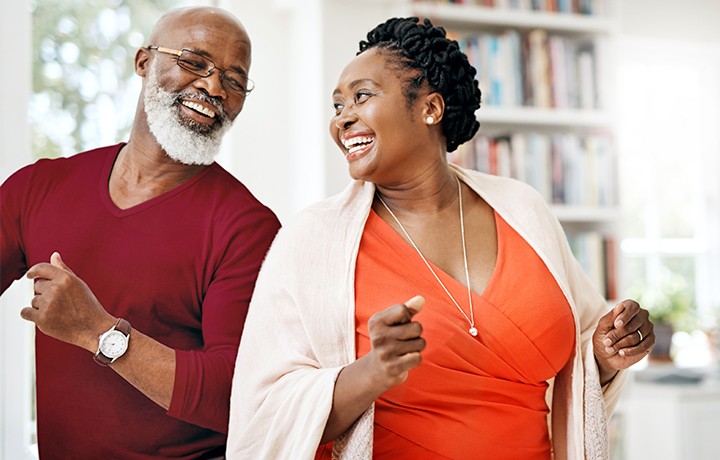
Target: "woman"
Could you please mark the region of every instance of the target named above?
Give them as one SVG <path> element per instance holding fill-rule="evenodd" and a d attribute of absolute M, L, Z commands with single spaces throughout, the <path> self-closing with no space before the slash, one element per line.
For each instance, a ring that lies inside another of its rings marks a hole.
<path fill-rule="evenodd" d="M 626 369 L 647 354 L 655 342 L 647 311 L 628 299 L 608 312 L 603 298 L 595 291 L 571 253 L 561 227 L 538 194 L 520 182 L 464 170 L 447 163 L 446 153 L 472 137 L 479 127 L 474 115 L 481 101 L 474 70 L 441 28 L 409 18 L 389 20 L 369 33 L 356 58 L 344 69 L 332 97 L 336 113 L 330 124 L 331 135 L 345 155 L 353 181 L 342 194 L 308 208 L 279 234 L 261 271 L 239 351 L 231 405 L 228 458 L 329 459 L 331 449 L 342 458 L 558 459 L 607 458 L 606 410 L 610 412 L 620 396 Z"/>

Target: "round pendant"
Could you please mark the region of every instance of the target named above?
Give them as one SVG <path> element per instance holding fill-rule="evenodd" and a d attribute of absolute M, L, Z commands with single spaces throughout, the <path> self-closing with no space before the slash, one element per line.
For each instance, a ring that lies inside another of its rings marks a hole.
<path fill-rule="evenodd" d="M 469 333 L 473 336 L 477 336 L 477 329 L 475 327 L 471 327 L 469 330 Z"/>

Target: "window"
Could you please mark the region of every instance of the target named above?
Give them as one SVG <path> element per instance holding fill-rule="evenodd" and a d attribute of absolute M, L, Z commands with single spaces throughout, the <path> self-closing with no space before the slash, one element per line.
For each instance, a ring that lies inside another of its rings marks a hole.
<path fill-rule="evenodd" d="M 183 2 L 176 0 L 118 0 L 58 3 L 45 0 L 32 1 L 33 15 L 33 89 L 29 114 L 33 155 L 35 159 L 69 156 L 78 152 L 118 142 L 127 138 L 134 117 L 141 81 L 135 76 L 133 59 L 138 48 L 146 45 L 151 28 L 163 12 Z"/>
<path fill-rule="evenodd" d="M 134 77 L 133 58 L 138 47 L 145 45 L 151 28 L 163 12 L 175 6 L 209 2 L 174 0 L 110 0 L 83 2 L 59 2 L 44 0 L 22 0 L 3 3 L 0 21 L 2 43 L 13 43 L 17 67 L 0 78 L 4 87 L 11 88 L 0 107 L 3 123 L 0 127 L 0 177 L 3 181 L 18 168 L 39 158 L 63 156 L 126 139 L 134 116 L 141 79 Z M 19 317 L 19 310 L 28 304 L 32 293 L 30 281 L 22 280 L 13 284 L 0 298 L 0 458 L 27 460 L 37 458 L 34 400 L 33 326 Z M 28 113 L 31 146 L 26 143 L 25 103 L 31 80 L 33 84 Z"/>
<path fill-rule="evenodd" d="M 623 284 L 631 295 L 638 293 L 639 288 L 661 290 L 663 286 L 672 283 L 689 297 L 700 320 L 699 327 L 717 325 L 717 310 L 720 306 L 720 200 L 720 87 L 720 49 L 683 43 L 624 39 L 620 47 L 617 88 L 619 113 L 618 134 L 621 203 L 623 212 L 624 236 L 621 247 L 624 261 Z M 694 326 L 679 324 L 679 328 Z"/>

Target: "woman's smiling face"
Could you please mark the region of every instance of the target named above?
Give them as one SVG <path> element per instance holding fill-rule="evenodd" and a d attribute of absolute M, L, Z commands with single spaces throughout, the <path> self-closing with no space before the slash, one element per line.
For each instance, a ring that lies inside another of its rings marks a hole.
<path fill-rule="evenodd" d="M 422 157 L 423 150 L 428 151 L 428 127 L 423 118 L 423 97 L 428 91 L 420 91 L 420 95 L 410 106 L 403 92 L 404 78 L 400 66 L 386 57 L 386 52 L 373 48 L 355 57 L 342 72 L 333 95 L 335 114 L 330 123 L 331 136 L 345 155 L 349 165 L 349 171 L 352 178 L 388 185 L 403 181 Z"/>

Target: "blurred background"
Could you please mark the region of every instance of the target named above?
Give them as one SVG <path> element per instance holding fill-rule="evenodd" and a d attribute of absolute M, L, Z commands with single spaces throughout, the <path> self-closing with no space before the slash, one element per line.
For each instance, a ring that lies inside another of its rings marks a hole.
<path fill-rule="evenodd" d="M 574 253 L 609 303 L 632 296 L 651 311 L 659 342 L 652 356 L 634 367 L 628 387 L 610 423 L 612 459 L 720 459 L 720 370 L 720 75 L 720 2 L 713 0 L 501 0 L 430 1 L 390 0 L 229 0 L 207 1 L 155 0 L 0 0 L 0 42 L 6 68 L 0 74 L 0 180 L 39 158 L 65 156 L 128 139 L 141 83 L 132 66 L 136 50 L 146 45 L 150 29 L 164 11 L 182 5 L 211 5 L 229 9 L 244 23 L 254 45 L 251 76 L 257 85 L 225 141 L 218 161 L 242 181 L 285 222 L 306 205 L 342 191 L 349 181 L 344 159 L 328 135 L 332 92 L 339 74 L 369 30 L 391 16 L 429 16 L 457 39 L 477 70 L 483 97 L 478 136 L 449 157 L 457 164 L 526 181 L 543 193 L 565 228 Z M 0 459 L 36 459 L 33 396 L 33 328 L 18 316 L 32 293 L 27 283 L 17 282 L 0 300 Z"/>

